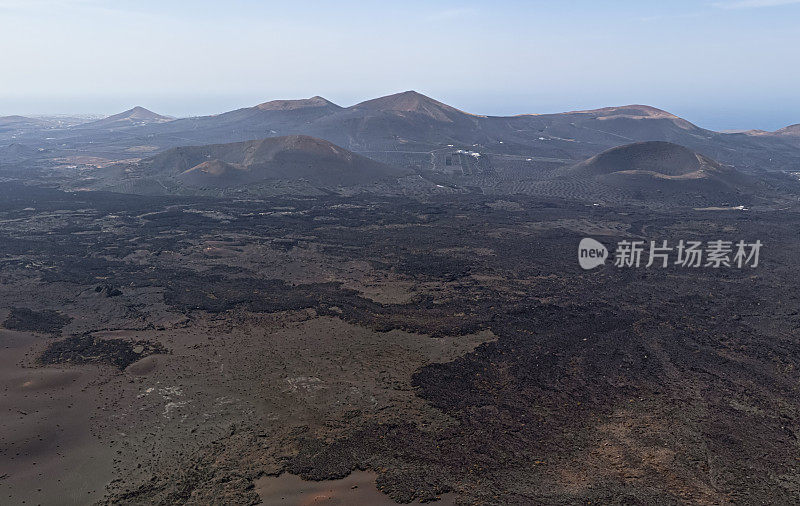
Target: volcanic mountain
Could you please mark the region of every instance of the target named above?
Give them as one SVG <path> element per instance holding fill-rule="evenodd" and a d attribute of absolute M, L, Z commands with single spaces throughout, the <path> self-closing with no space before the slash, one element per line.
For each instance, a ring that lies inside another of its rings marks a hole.
<path fill-rule="evenodd" d="M 97 129 L 104 128 L 109 129 L 122 128 L 134 126 L 141 126 L 157 124 L 169 122 L 175 119 L 166 116 L 162 116 L 140 106 L 135 107 L 120 113 L 98 120 L 79 125 L 74 128 L 87 129 Z"/>
<path fill-rule="evenodd" d="M 254 108 L 265 111 L 287 111 L 307 109 L 312 109 L 320 111 L 335 111 L 341 109 L 341 107 L 320 96 L 315 96 L 308 99 L 286 100 L 274 100 L 257 105 Z"/>
<path fill-rule="evenodd" d="M 603 191 L 634 195 L 636 199 L 666 200 L 678 203 L 690 198 L 697 198 L 697 203 L 718 204 L 725 202 L 746 203 L 743 199 L 757 190 L 759 184 L 755 180 L 731 167 L 723 165 L 708 157 L 676 144 L 658 141 L 649 141 L 630 144 L 609 149 L 582 162 L 558 171 L 558 178 L 576 181 L 591 181 L 591 185 Z"/>
<path fill-rule="evenodd" d="M 414 91 L 407 91 L 365 101 L 349 107 L 341 107 L 319 96 L 298 100 L 276 100 L 216 115 L 170 120 L 138 108 L 106 119 L 74 127 L 62 133 L 48 131 L 44 139 L 31 139 L 29 144 L 51 141 L 55 148 L 64 144 L 64 139 L 85 144 L 100 157 L 127 155 L 145 139 L 149 149 L 160 150 L 192 144 L 230 143 L 275 136 L 306 135 L 320 138 L 383 163 L 423 170 L 437 170 L 438 164 L 433 154 L 453 148 L 464 149 L 514 160 L 520 157 L 546 159 L 572 164 L 607 149 L 637 142 L 662 141 L 678 144 L 745 171 L 756 172 L 775 170 L 800 169 L 800 137 L 792 136 L 793 128 L 761 135 L 716 132 L 702 128 L 666 111 L 645 105 L 633 105 L 549 114 L 525 114 L 514 116 L 482 116 L 468 113 Z M 498 166 L 504 161 L 495 156 L 494 165 Z M 134 124 L 137 128 L 122 128 Z"/>
<path fill-rule="evenodd" d="M 405 172 L 358 155 L 326 141 L 308 136 L 295 135 L 234 143 L 173 148 L 140 163 L 141 171 L 147 174 L 174 178 L 187 186 L 223 188 L 277 180 L 290 181 L 303 180 L 315 186 L 348 186 L 372 183 L 379 180 L 402 176 Z"/>
<path fill-rule="evenodd" d="M 454 143 L 470 145 L 490 138 L 479 131 L 480 127 L 475 121 L 480 117 L 471 115 L 414 91 L 400 93 L 366 101 L 321 118 L 308 126 L 308 132 L 312 135 L 329 140 L 353 150 L 366 152 L 372 157 L 383 159 L 384 153 L 392 151 L 419 151 Z"/>
<path fill-rule="evenodd" d="M 366 101 L 352 106 L 349 110 L 360 112 L 364 115 L 379 113 L 387 113 L 401 116 L 410 115 L 426 116 L 437 121 L 448 122 L 458 121 L 468 114 L 457 109 L 412 90 Z"/>
<path fill-rule="evenodd" d="M 476 132 L 478 116 L 474 116 L 413 91 L 408 91 L 363 102 L 350 107 L 343 108 L 319 96 L 300 100 L 277 100 L 213 116 L 180 119 L 166 124 L 151 127 L 152 142 L 163 147 L 173 146 L 188 139 L 197 143 L 229 142 L 280 135 L 308 135 L 324 139 L 351 150 L 370 152 L 368 156 L 382 159 L 381 151 L 397 151 L 398 144 L 410 151 L 434 148 L 455 142 L 472 144 L 480 139 L 489 140 L 487 136 Z"/>
<path fill-rule="evenodd" d="M 724 134 L 704 129 L 666 111 L 645 105 L 633 105 L 551 114 L 527 114 L 506 117 L 469 114 L 413 90 L 365 101 L 344 109 L 321 97 L 298 100 L 278 100 L 213 116 L 183 119 L 150 127 L 151 143 L 167 148 L 189 141 L 205 144 L 213 142 L 232 142 L 271 136 L 296 134 L 315 136 L 380 161 L 397 165 L 413 165 L 423 169 L 430 163 L 430 152 L 453 145 L 509 155 L 545 157 L 579 161 L 605 149 L 635 142 L 656 140 L 677 143 L 702 152 L 727 163 L 757 168 L 782 164 L 784 160 L 796 159 L 796 148 L 776 137 L 755 137 L 738 134 Z"/>
<path fill-rule="evenodd" d="M 152 133 L 154 142 L 163 146 L 173 146 L 179 143 L 184 143 L 188 140 L 204 144 L 214 142 L 228 143 L 279 135 L 298 134 L 309 134 L 310 125 L 321 118 L 341 111 L 341 107 L 319 96 L 306 99 L 294 100 L 276 100 L 211 116 L 178 119 L 166 124 L 153 126 Z"/>
<path fill-rule="evenodd" d="M 635 141 L 654 140 L 674 141 L 692 136 L 703 138 L 712 133 L 704 130 L 689 122 L 663 110 L 643 105 L 627 105 L 616 107 L 607 107 L 601 109 L 542 115 L 522 115 L 515 118 L 520 125 L 526 124 L 530 127 L 539 126 L 548 136 L 578 140 L 585 142 L 608 142 L 608 136 L 614 136 L 621 140 Z"/>
<path fill-rule="evenodd" d="M 648 175 L 654 178 L 671 179 L 695 179 L 715 177 L 726 170 L 722 165 L 709 158 L 676 144 L 658 141 L 649 141 L 630 144 L 607 150 L 564 171 L 573 176 L 597 177 L 615 174 L 630 175 L 639 174 Z"/>

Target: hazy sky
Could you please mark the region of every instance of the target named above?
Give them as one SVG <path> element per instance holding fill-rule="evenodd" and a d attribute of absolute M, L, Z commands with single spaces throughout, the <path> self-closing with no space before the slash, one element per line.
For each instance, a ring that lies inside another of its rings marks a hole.
<path fill-rule="evenodd" d="M 755 128 L 774 129 L 800 121 L 800 0 L 637 0 L 457 1 L 405 1 L 401 2 L 206 0 L 118 0 L 0 0 L 0 114 L 113 113 L 139 104 L 164 114 L 189 115 L 216 113 L 277 98 L 296 98 L 320 95 L 343 105 L 411 88 L 470 112 L 486 114 L 553 112 L 641 102 L 671 111 L 705 127 L 718 129 Z"/>

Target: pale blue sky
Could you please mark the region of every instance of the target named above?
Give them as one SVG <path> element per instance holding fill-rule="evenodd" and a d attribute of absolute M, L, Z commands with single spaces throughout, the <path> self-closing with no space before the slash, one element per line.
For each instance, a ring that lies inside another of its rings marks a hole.
<path fill-rule="evenodd" d="M 164 114 L 184 115 L 216 113 L 277 98 L 296 98 L 321 95 L 343 105 L 411 88 L 471 112 L 486 114 L 542 113 L 640 102 L 660 107 L 706 127 L 718 129 L 751 128 L 774 129 L 800 121 L 800 0 L 714 0 L 628 1 L 570 0 L 494 1 L 315 2 L 133 0 L 0 0 L 0 114 L 97 112 L 110 114 L 139 104 Z"/>

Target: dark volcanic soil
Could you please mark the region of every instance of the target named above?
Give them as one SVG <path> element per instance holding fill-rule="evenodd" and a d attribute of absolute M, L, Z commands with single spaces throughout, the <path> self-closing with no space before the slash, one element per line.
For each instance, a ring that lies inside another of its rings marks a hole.
<path fill-rule="evenodd" d="M 124 369 L 131 364 L 150 355 L 168 353 L 163 345 L 146 341 L 129 341 L 118 339 L 101 339 L 88 335 L 72 336 L 66 339 L 51 343 L 42 353 L 39 359 L 42 364 L 62 364 L 71 363 L 75 364 L 108 363 L 120 369 Z"/>
<path fill-rule="evenodd" d="M 62 328 L 69 337 L 55 341 L 18 332 L 14 364 L 23 368 L 5 380 L 9 412 L 21 419 L 3 435 L 24 451 L 36 456 L 37 434 L 57 421 L 56 411 L 27 424 L 23 418 L 49 402 L 53 390 L 23 390 L 23 375 L 54 370 L 93 378 L 70 391 L 88 415 L 92 457 L 107 449 L 115 454 L 102 498 L 107 504 L 259 503 L 254 481 L 286 473 L 310 480 L 344 479 L 354 471 L 375 472 L 376 486 L 393 500 L 407 502 L 448 497 L 461 504 L 791 504 L 799 502 L 800 360 L 800 295 L 793 280 L 800 248 L 800 213 L 796 211 L 713 211 L 618 208 L 517 196 L 494 197 L 465 195 L 418 200 L 396 197 L 235 200 L 155 198 L 3 187 L 0 191 L 1 308 L 52 307 L 73 319 Z M 620 240 L 761 240 L 765 246 L 757 269 L 619 269 L 609 265 L 590 271 L 581 270 L 574 255 L 579 241 L 588 235 L 610 246 Z M 24 473 L 7 464 L 9 478 L 0 481 L 0 497 L 36 499 L 29 490 L 57 491 L 59 481 L 36 479 L 35 466 L 26 460 Z M 98 297 L 95 288 L 121 287 L 115 297 Z M 300 489 L 326 490 L 326 484 L 297 483 Z"/>
<path fill-rule="evenodd" d="M 52 310 L 35 311 L 27 308 L 16 308 L 11 308 L 10 313 L 3 325 L 6 329 L 15 330 L 37 332 L 58 334 L 64 326 L 71 322 L 73 318 Z"/>

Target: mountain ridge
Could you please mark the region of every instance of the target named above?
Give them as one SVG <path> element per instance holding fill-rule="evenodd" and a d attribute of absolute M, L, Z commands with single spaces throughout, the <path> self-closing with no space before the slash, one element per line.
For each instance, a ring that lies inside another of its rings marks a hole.
<path fill-rule="evenodd" d="M 361 153 L 380 162 L 422 170 L 435 168 L 433 153 L 453 147 L 500 155 L 546 158 L 578 162 L 609 148 L 644 141 L 673 142 L 750 172 L 800 169 L 800 137 L 793 126 L 774 132 L 746 132 L 722 133 L 702 128 L 670 112 L 649 105 L 633 104 L 559 113 L 486 116 L 469 113 L 412 90 L 367 100 L 344 108 L 318 95 L 309 98 L 274 100 L 214 115 L 170 120 L 148 116 L 149 111 L 135 109 L 97 121 L 59 130 L 30 127 L 7 127 L 6 141 L 22 130 L 26 142 L 58 151 L 64 140 L 85 142 L 92 151 L 120 155 L 142 144 L 142 138 L 146 136 L 148 149 L 158 151 L 189 144 L 215 144 L 291 135 L 306 135 L 324 139 L 351 151 Z M 135 120 L 144 114 L 144 121 Z"/>
<path fill-rule="evenodd" d="M 229 187 L 278 180 L 305 180 L 312 184 L 327 186 L 343 186 L 369 183 L 382 179 L 406 175 L 405 171 L 388 166 L 351 152 L 324 140 L 304 135 L 290 135 L 234 143 L 176 147 L 142 161 L 138 165 L 146 175 L 173 178 L 197 186 Z"/>

